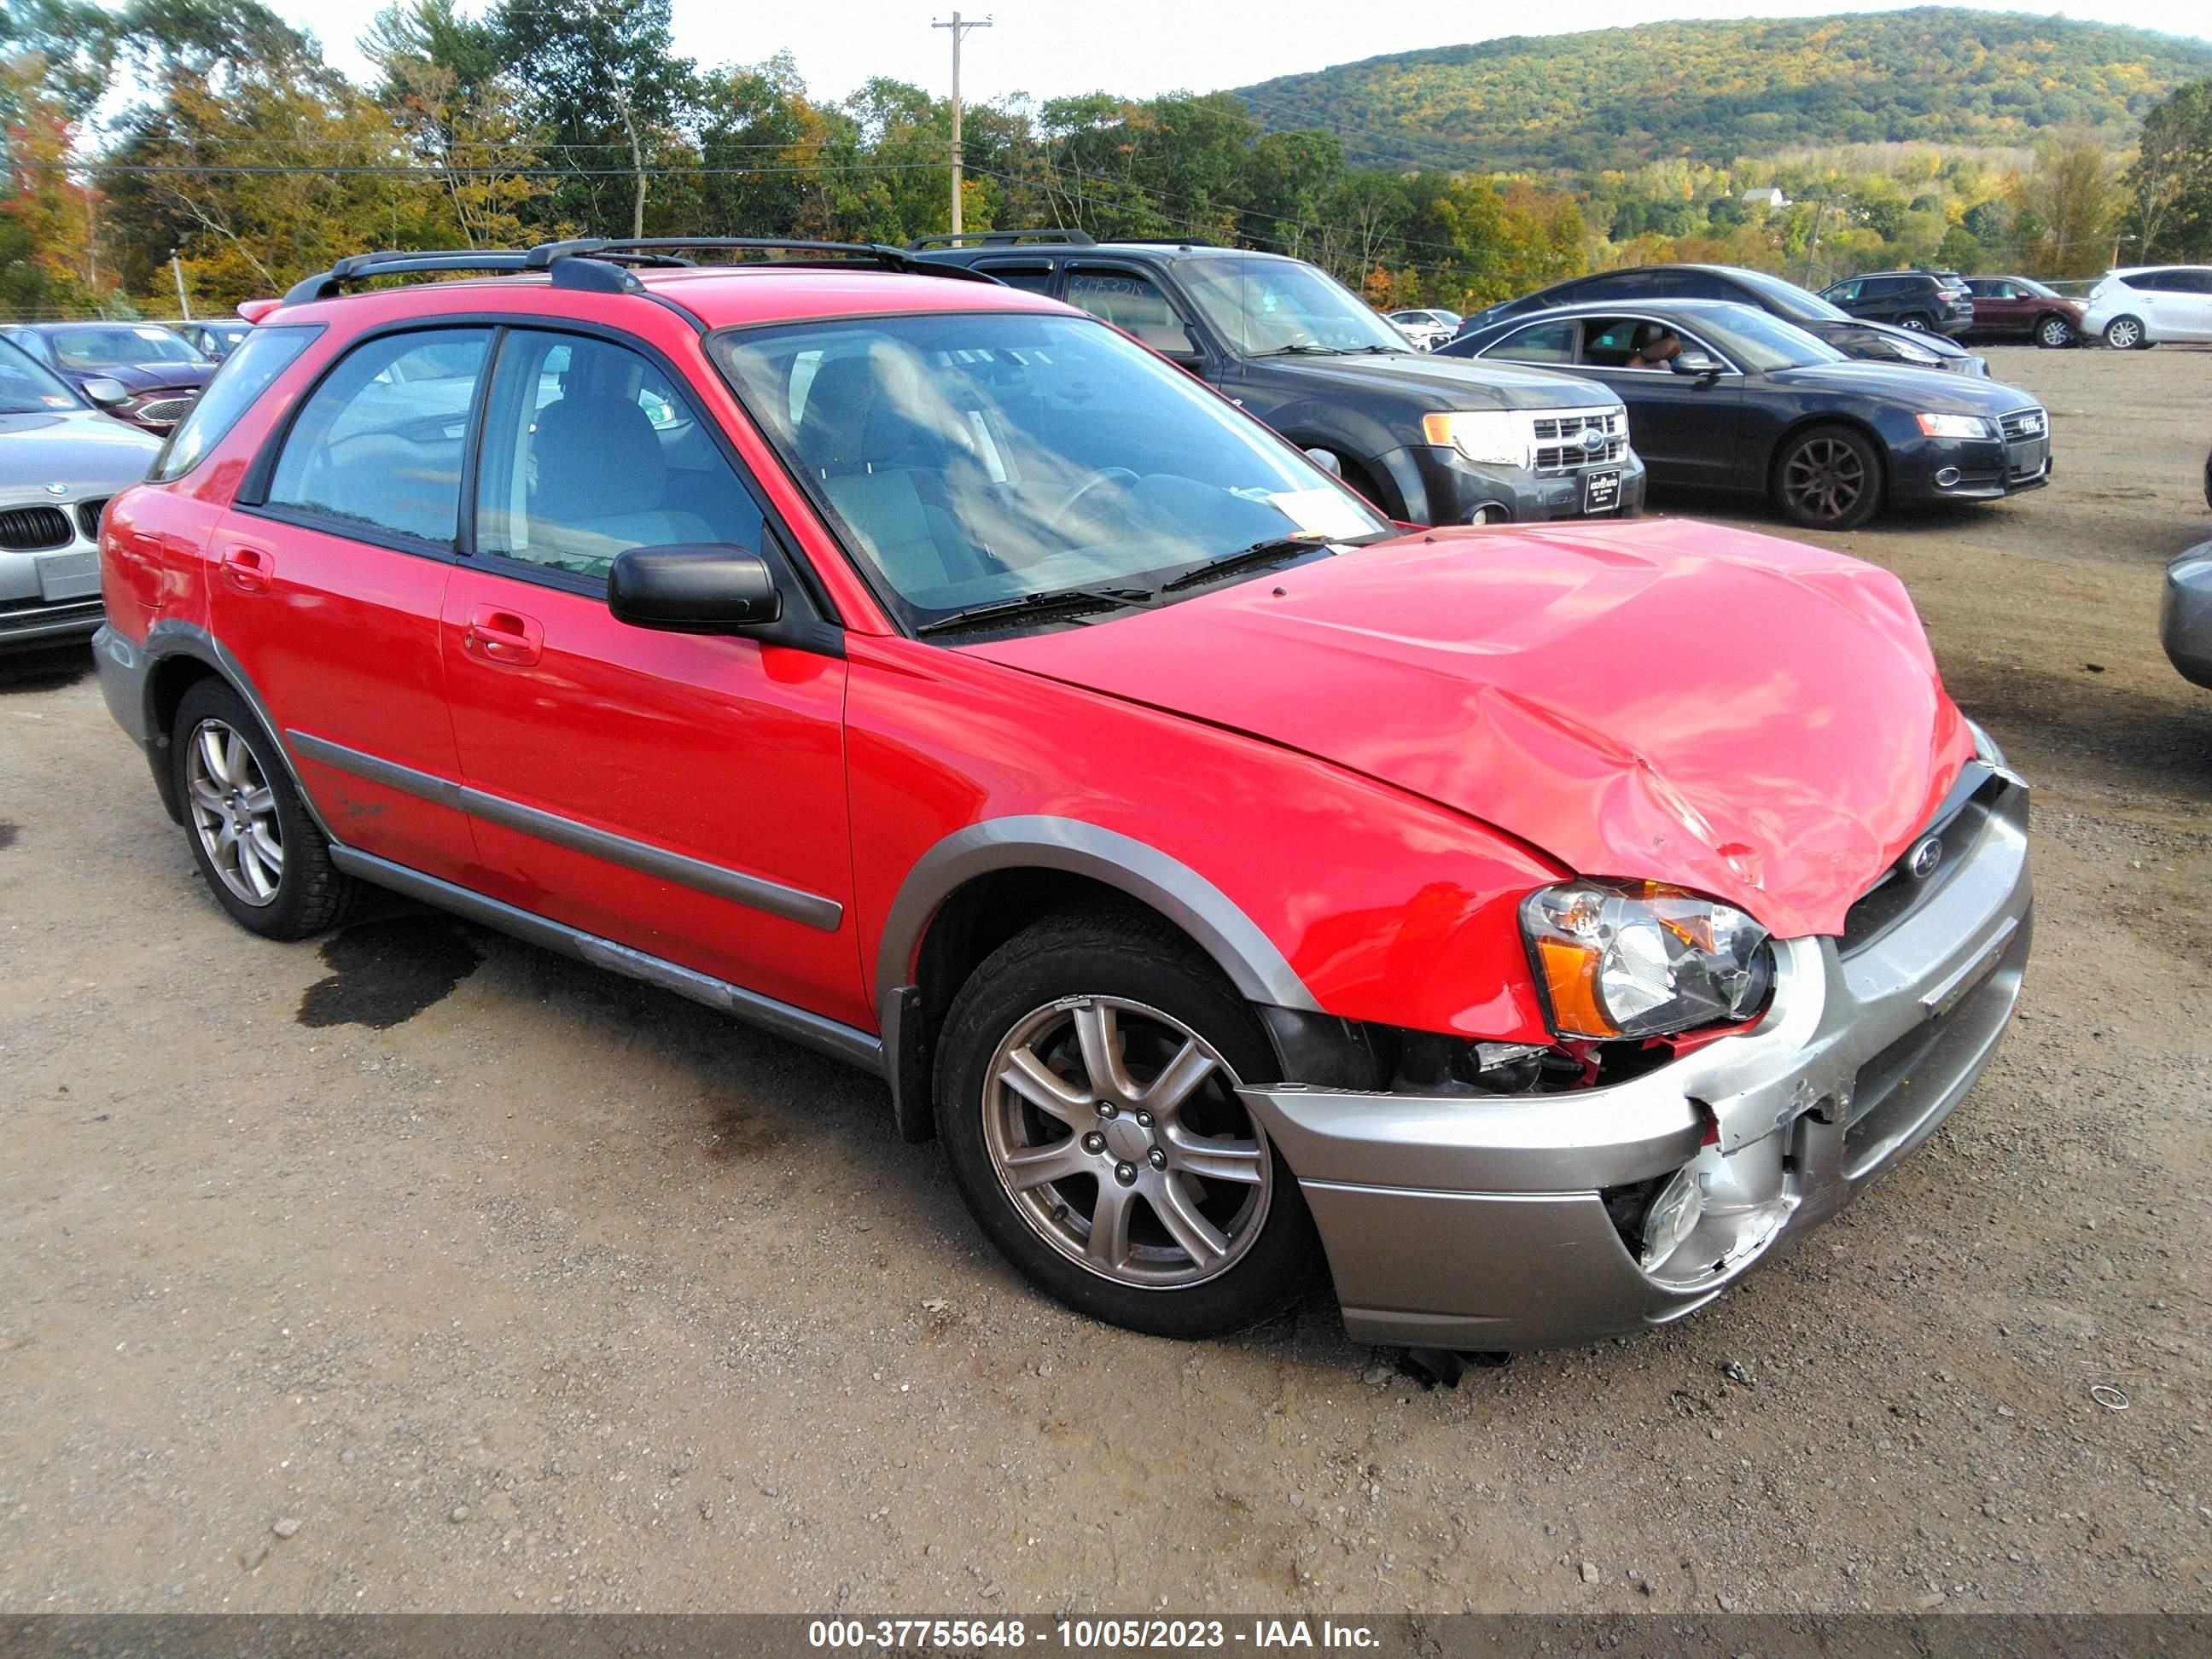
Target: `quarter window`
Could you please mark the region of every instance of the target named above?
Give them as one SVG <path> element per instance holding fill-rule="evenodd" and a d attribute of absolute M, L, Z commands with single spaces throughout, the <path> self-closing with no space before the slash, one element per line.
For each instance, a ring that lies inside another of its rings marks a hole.
<path fill-rule="evenodd" d="M 503 343 L 488 404 L 475 526 L 475 551 L 592 579 L 604 579 L 617 553 L 632 547 L 714 543 L 762 550 L 762 514 L 684 396 L 659 368 L 636 351 L 608 342 L 535 330 L 515 330 Z"/>
<path fill-rule="evenodd" d="M 1026 291 L 1048 295 L 1053 283 L 1053 269 L 1049 264 L 983 264 L 977 267 L 1006 285 Z"/>
<path fill-rule="evenodd" d="M 231 431 L 238 421 L 321 331 L 319 325 L 281 325 L 255 328 L 222 362 L 219 369 L 168 437 L 149 476 L 152 482 L 164 482 L 185 475 Z"/>
<path fill-rule="evenodd" d="M 450 548 L 457 534 L 460 482 L 471 409 L 491 336 L 487 329 L 415 331 L 374 339 L 349 354 L 307 399 L 284 443 L 265 498 L 269 505 Z"/>

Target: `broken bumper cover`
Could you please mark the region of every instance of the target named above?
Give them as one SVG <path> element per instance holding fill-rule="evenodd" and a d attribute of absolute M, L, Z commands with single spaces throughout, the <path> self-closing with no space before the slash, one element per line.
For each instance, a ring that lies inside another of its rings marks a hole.
<path fill-rule="evenodd" d="M 1487 1350 L 1572 1345 L 1656 1326 L 1701 1307 L 1763 1257 L 1830 1216 L 1929 1135 L 1977 1080 L 2015 1010 L 2033 927 L 2025 786 L 2008 777 L 1972 846 L 1923 899 L 1864 943 L 1810 937 L 1778 943 L 1775 999 L 1759 1025 L 1617 1086 L 1534 1097 L 1408 1097 L 1280 1085 L 1248 1089 L 1244 1096 L 1295 1173 L 1322 1237 L 1350 1335 L 1370 1342 Z M 1639 1186 L 1668 1183 L 1694 1163 L 1686 1179 L 1705 1194 L 1697 1224 L 1649 1272 L 1607 1208 L 1639 1201 Z"/>

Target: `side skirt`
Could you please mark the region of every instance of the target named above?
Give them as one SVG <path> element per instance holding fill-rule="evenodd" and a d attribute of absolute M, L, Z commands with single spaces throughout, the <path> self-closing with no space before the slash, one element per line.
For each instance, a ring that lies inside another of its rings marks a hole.
<path fill-rule="evenodd" d="M 343 872 L 570 957 L 658 986 L 880 1076 L 885 1066 L 884 1042 L 876 1036 L 495 899 L 452 883 L 332 842 L 330 850 L 331 860 Z"/>

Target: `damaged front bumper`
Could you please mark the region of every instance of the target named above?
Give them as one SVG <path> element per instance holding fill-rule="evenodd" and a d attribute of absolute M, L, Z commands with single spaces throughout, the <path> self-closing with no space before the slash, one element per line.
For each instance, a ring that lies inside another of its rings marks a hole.
<path fill-rule="evenodd" d="M 1917 890 L 1892 890 L 1857 933 L 1778 942 L 1777 992 L 1759 1024 L 1618 1085 L 1540 1096 L 1425 1097 L 1279 1085 L 1248 1089 L 1244 1097 L 1296 1175 L 1324 1241 L 1349 1334 L 1362 1341 L 1488 1351 L 1571 1345 L 1665 1323 L 1707 1303 L 1755 1262 L 1834 1212 L 1931 1133 L 1981 1074 L 2017 1005 L 2032 929 L 2026 786 L 2002 769 L 1983 769 L 1948 819 L 1938 815 L 1946 858 Z"/>

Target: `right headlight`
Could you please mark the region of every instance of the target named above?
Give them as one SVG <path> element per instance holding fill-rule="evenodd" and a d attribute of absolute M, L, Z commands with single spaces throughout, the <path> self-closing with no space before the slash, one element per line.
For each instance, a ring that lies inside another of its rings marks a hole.
<path fill-rule="evenodd" d="M 1510 410 L 1434 412 L 1423 416 L 1424 435 L 1431 446 L 1454 448 L 1465 458 L 1478 464 L 1528 468 L 1534 465 L 1529 426 L 1519 415 Z"/>
<path fill-rule="evenodd" d="M 1536 890 L 1521 906 L 1523 933 L 1551 1028 L 1561 1036 L 1597 1039 L 1650 1036 L 1747 1020 L 1763 1006 L 1773 982 L 1773 957 L 1767 930 L 1742 911 L 1662 883 L 1579 880 Z"/>

